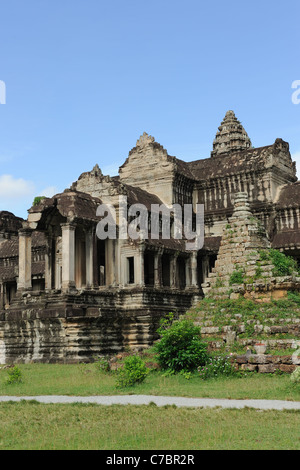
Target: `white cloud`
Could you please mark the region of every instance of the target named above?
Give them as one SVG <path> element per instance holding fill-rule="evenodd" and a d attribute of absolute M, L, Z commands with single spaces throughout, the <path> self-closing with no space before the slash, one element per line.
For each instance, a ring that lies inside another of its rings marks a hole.
<path fill-rule="evenodd" d="M 54 186 L 51 186 L 47 187 L 43 190 L 39 192 L 39 196 L 42 196 L 50 198 L 54 196 L 54 195 L 59 193 L 59 190 Z"/>
<path fill-rule="evenodd" d="M 298 152 L 297 152 L 291 155 L 292 156 L 292 160 L 296 162 L 297 174 L 297 176 L 300 180 L 300 151 Z"/>
<path fill-rule="evenodd" d="M 0 198 L 5 200 L 12 199 L 16 200 L 17 199 L 21 199 L 28 196 L 32 195 L 34 192 L 34 185 L 31 181 L 27 181 L 21 178 L 17 179 L 12 176 L 13 175 L 0 175 Z"/>

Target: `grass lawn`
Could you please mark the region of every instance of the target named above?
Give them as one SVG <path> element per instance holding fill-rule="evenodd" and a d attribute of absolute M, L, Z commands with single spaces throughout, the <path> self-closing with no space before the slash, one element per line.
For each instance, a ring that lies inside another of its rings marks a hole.
<path fill-rule="evenodd" d="M 205 449 L 260 450 L 300 450 L 300 412 L 293 411 L 261 411 L 247 408 L 242 410 L 177 408 L 173 406 L 159 407 L 151 404 L 147 406 L 108 406 L 71 404 L 43 405 L 33 401 L 14 403 L 0 403 L 0 450 L 44 450 L 102 449 L 107 450 L 197 450 Z M 120 390 L 116 388 L 116 373 L 105 373 L 97 368 L 97 364 L 60 365 L 56 364 L 19 364 L 22 373 L 23 383 L 11 385 L 5 383 L 8 376 L 6 369 L 0 370 L 0 395 L 34 396 L 39 395 L 102 395 L 135 394 L 243 399 L 275 399 L 300 401 L 300 387 L 292 384 L 289 375 L 274 375 L 252 374 L 242 377 L 221 378 L 202 381 L 196 373 L 188 380 L 181 375 L 165 376 L 160 372 L 154 371 L 149 374 L 144 383 Z"/>
<path fill-rule="evenodd" d="M 154 405 L 142 406 L 112 406 L 108 407 L 93 405 L 44 405 L 28 402 L 21 402 L 16 404 L 6 403 L 0 405 L 0 450 L 32 449 L 37 450 L 77 450 L 81 449 L 126 450 L 199 450 L 203 449 L 260 450 L 300 450 L 299 424 L 300 420 L 300 413 L 287 411 L 260 411 L 249 409 L 238 410 L 177 408 L 172 406 L 159 408 Z"/>
<path fill-rule="evenodd" d="M 180 375 L 172 376 L 165 376 L 159 372 L 150 372 L 144 383 L 122 390 L 116 388 L 116 373 L 105 373 L 98 370 L 96 364 L 61 365 L 57 364 L 21 364 L 17 366 L 22 370 L 23 383 L 11 385 L 5 383 L 8 376 L 7 370 L 0 370 L 0 395 L 15 395 L 19 396 L 26 395 L 32 396 L 41 395 L 73 395 L 77 396 L 131 394 L 140 394 L 178 396 L 211 398 L 254 399 L 274 399 L 300 401 L 300 387 L 291 384 L 289 375 L 274 375 L 254 374 L 243 377 L 221 378 L 202 381 L 196 373 L 189 381 Z"/>

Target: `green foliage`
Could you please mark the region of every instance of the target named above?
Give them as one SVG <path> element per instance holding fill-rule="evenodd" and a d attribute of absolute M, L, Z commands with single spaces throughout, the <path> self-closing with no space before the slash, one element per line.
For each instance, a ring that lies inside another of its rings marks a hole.
<path fill-rule="evenodd" d="M 288 295 L 288 299 L 293 302 L 300 306 L 300 293 L 296 291 L 295 292 L 289 291 L 287 295 Z"/>
<path fill-rule="evenodd" d="M 39 196 L 35 197 L 33 202 L 33 206 L 35 206 L 39 205 L 40 202 L 44 199 L 45 199 L 45 196 Z"/>
<path fill-rule="evenodd" d="M 216 378 L 222 376 L 231 376 L 235 374 L 235 370 L 233 366 L 228 357 L 221 356 L 217 356 L 209 359 L 207 363 L 202 367 L 198 367 L 199 377 L 204 380 L 211 378 Z"/>
<path fill-rule="evenodd" d="M 242 284 L 244 281 L 244 273 L 242 269 L 236 269 L 231 275 L 229 281 L 229 285 L 238 284 Z"/>
<path fill-rule="evenodd" d="M 99 371 L 105 372 L 109 372 L 111 369 L 110 365 L 109 358 L 104 356 L 98 356 L 94 358 L 96 367 Z"/>
<path fill-rule="evenodd" d="M 175 320 L 172 325 L 165 329 L 160 328 L 158 332 L 161 336 L 160 340 L 155 346 L 155 350 L 158 354 L 157 358 L 160 365 L 164 370 L 168 370 L 174 373 L 179 372 L 183 370 L 188 372 L 194 370 L 199 366 L 204 364 L 208 358 L 207 351 L 207 344 L 201 341 L 201 330 L 190 321 L 185 319 L 183 320 Z"/>
<path fill-rule="evenodd" d="M 158 328 L 157 333 L 161 336 L 165 330 L 167 330 L 173 323 L 175 319 L 175 314 L 172 312 L 171 312 L 167 314 L 162 318 L 160 320 L 160 327 Z"/>
<path fill-rule="evenodd" d="M 290 378 L 292 383 L 296 384 L 300 384 L 300 367 L 297 367 L 291 375 L 291 377 Z"/>
<path fill-rule="evenodd" d="M 299 273 L 299 269 L 296 260 L 291 257 L 286 255 L 278 250 L 274 249 L 268 250 L 260 250 L 260 259 L 263 261 L 271 261 L 274 266 L 273 272 L 273 276 L 290 276 L 295 272 Z"/>
<path fill-rule="evenodd" d="M 266 250 L 260 250 L 259 253 L 261 261 L 268 261 L 270 260 L 270 256 L 268 251 Z"/>
<path fill-rule="evenodd" d="M 220 276 L 218 275 L 215 285 L 216 288 L 221 287 L 225 286 L 224 285 L 223 281 L 222 281 Z"/>
<path fill-rule="evenodd" d="M 273 275 L 276 276 L 287 276 L 293 274 L 293 272 L 298 272 L 298 268 L 297 263 L 292 257 L 287 256 L 283 253 L 279 252 L 281 251 L 271 249 L 270 252 L 270 257 L 273 264 L 275 268 L 273 271 Z"/>
<path fill-rule="evenodd" d="M 15 384 L 22 383 L 22 373 L 19 367 L 15 366 L 14 367 L 10 369 L 9 368 L 7 372 L 9 376 L 6 380 L 6 384 L 9 385 Z"/>
<path fill-rule="evenodd" d="M 130 356 L 126 358 L 124 362 L 124 366 L 118 370 L 118 377 L 116 385 L 118 389 L 119 388 L 129 387 L 134 385 L 137 383 L 142 383 L 148 375 L 149 371 L 146 366 L 144 361 L 138 356 L 134 355 L 135 356 Z"/>
<path fill-rule="evenodd" d="M 255 273 L 255 279 L 258 279 L 262 277 L 262 269 L 260 265 L 259 264 L 256 266 Z"/>

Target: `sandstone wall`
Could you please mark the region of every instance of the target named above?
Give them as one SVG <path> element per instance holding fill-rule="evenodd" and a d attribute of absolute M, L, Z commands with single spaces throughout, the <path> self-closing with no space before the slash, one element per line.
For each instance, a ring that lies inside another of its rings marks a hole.
<path fill-rule="evenodd" d="M 0 313 L 0 363 L 57 362 L 69 363 L 81 361 L 92 361 L 94 356 L 102 354 L 112 354 L 123 350 L 127 345 L 131 348 L 142 348 L 150 346 L 157 337 L 156 331 L 159 325 L 160 318 L 171 311 L 181 314 L 191 307 L 194 297 L 192 293 L 175 293 L 167 289 L 158 291 L 154 289 L 145 288 L 132 290 L 110 290 L 98 292 L 92 291 L 75 295 L 59 294 L 42 294 L 33 292 L 15 300 L 8 311 Z"/>

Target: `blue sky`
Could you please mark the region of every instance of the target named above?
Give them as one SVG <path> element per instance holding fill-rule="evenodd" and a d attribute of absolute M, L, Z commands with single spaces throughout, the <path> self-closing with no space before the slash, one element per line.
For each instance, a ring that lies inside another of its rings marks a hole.
<path fill-rule="evenodd" d="M 236 1 L 164 0 L 141 1 L 133 0 L 60 0 L 1 0 L 0 5 L 0 79 L 6 84 L 6 105 L 0 104 L 0 210 L 9 210 L 25 218 L 34 197 L 41 194 L 50 196 L 65 189 L 84 171 L 89 171 L 97 162 L 104 173 L 115 174 L 142 133 L 146 131 L 165 147 L 169 154 L 188 161 L 209 157 L 216 131 L 227 110 L 233 109 L 248 133 L 255 147 L 272 144 L 278 136 L 289 142 L 291 152 L 300 167 L 300 106 L 292 103 L 292 83 L 300 78 L 300 1 L 277 2 L 266 0 L 247 2 Z"/>

